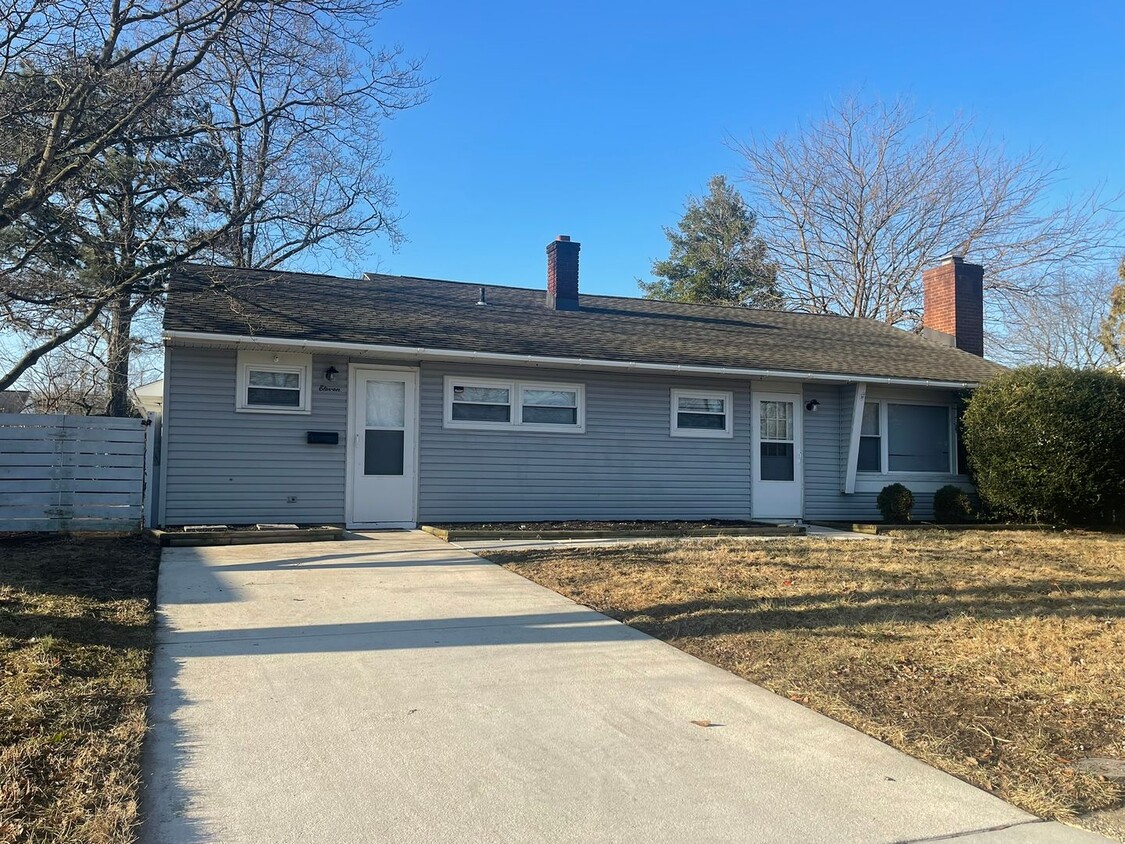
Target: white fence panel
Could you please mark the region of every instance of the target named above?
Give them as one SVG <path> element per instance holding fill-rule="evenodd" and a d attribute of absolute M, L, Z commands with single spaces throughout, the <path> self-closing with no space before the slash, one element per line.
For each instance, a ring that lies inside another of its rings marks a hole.
<path fill-rule="evenodd" d="M 142 524 L 146 445 L 146 422 L 141 419 L 21 414 L 0 414 L 0 531 L 135 530 Z"/>

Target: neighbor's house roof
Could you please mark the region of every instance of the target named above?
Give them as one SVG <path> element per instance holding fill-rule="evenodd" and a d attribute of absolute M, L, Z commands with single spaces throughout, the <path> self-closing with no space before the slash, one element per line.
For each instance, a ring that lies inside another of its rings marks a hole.
<path fill-rule="evenodd" d="M 557 311 L 547 307 L 543 290 L 484 285 L 487 305 L 478 305 L 481 285 L 408 277 L 370 274 L 361 280 L 311 274 L 184 265 L 171 276 L 163 328 L 172 343 L 199 341 L 197 334 L 307 342 L 310 346 L 359 345 L 425 352 L 478 353 L 482 355 L 545 358 L 705 368 L 764 371 L 774 374 L 852 376 L 861 378 L 976 383 L 996 375 L 1002 368 L 974 355 L 872 320 L 582 294 L 578 311 Z"/>
<path fill-rule="evenodd" d="M 148 413 L 152 412 L 157 413 L 162 412 L 164 384 L 163 378 L 140 385 L 131 390 L 134 401 L 143 412 Z"/>

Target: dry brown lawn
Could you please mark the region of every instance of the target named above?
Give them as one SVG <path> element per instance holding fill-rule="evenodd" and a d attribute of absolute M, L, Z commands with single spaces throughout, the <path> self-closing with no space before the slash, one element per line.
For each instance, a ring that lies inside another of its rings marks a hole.
<path fill-rule="evenodd" d="M 87 842 L 91 844 L 122 844 L 133 841 L 153 635 L 153 602 L 159 549 L 135 537 L 77 537 L 0 537 L 0 842 Z"/>
<path fill-rule="evenodd" d="M 751 541 L 726 539 L 564 550 L 511 551 L 488 555 L 513 571 L 860 730 L 1044 817 L 1062 818 L 1122 804 L 1125 784 L 1075 771 L 1074 764 L 1085 757 L 1125 758 L 1125 536 L 1030 532 L 914 533 L 864 541 L 817 540 Z"/>

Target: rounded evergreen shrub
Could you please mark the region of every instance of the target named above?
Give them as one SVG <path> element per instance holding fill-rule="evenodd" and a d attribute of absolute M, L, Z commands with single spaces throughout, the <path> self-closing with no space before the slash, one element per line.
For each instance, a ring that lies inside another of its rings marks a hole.
<path fill-rule="evenodd" d="M 977 389 L 967 403 L 962 425 L 963 441 L 980 496 L 991 511 L 1014 518 L 1078 524 L 1094 524 L 1120 520 L 1125 509 L 1125 378 L 1114 372 L 1075 370 L 1063 367 L 1028 367 L 1007 372 Z"/>
<path fill-rule="evenodd" d="M 950 484 L 942 487 L 935 493 L 933 505 L 936 522 L 940 524 L 956 524 L 970 522 L 975 520 L 975 512 L 970 495 L 957 486 Z"/>
<path fill-rule="evenodd" d="M 914 496 L 908 488 L 899 483 L 894 483 L 883 488 L 877 497 L 877 505 L 885 521 L 889 523 L 905 523 L 910 521 L 910 515 L 914 502 Z"/>

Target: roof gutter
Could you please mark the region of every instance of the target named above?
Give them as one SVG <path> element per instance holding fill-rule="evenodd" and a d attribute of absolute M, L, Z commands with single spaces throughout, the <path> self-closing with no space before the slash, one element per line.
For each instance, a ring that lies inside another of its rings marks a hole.
<path fill-rule="evenodd" d="M 426 360 L 453 362 L 463 361 L 504 365 L 518 364 L 564 368 L 581 368 L 732 377 L 771 378 L 822 382 L 878 384 L 937 387 L 951 389 L 969 389 L 978 386 L 979 382 L 903 378 L 879 376 L 749 368 L 655 363 L 483 352 L 343 342 L 317 341 L 188 331 L 166 330 L 163 335 L 166 342 L 206 342 L 230 344 L 255 348 L 281 348 L 313 352 L 360 353 L 370 355 L 389 355 Z"/>

